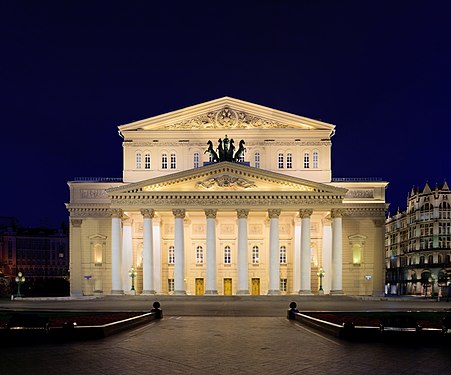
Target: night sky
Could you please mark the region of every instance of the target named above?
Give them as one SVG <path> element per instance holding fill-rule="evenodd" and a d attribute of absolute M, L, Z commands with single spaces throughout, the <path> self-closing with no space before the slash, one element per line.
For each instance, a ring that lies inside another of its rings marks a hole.
<path fill-rule="evenodd" d="M 122 148 L 117 126 L 218 98 L 228 96 L 334 124 L 336 128 L 332 149 L 333 177 L 379 177 L 389 182 L 387 198 L 392 210 L 405 209 L 407 193 L 413 185 L 423 187 L 427 179 L 433 186 L 450 177 L 451 93 L 451 1 L 282 1 L 261 1 L 121 1 L 5 1 L 0 5 L 1 55 L 1 108 L 2 160 L 0 192 L 0 216 L 16 216 L 24 226 L 58 226 L 69 218 L 64 203 L 69 201 L 67 181 L 77 177 L 122 177 Z"/>

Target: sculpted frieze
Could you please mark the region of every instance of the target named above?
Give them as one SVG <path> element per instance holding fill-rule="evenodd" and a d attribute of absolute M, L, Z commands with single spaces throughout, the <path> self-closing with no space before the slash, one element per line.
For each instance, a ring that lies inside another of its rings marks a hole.
<path fill-rule="evenodd" d="M 203 181 L 196 182 L 196 188 L 210 189 L 215 188 L 219 188 L 235 190 L 254 188 L 258 186 L 251 181 L 241 178 L 226 175 L 222 175 L 222 176 L 210 178 Z"/>
<path fill-rule="evenodd" d="M 342 210 L 342 216 L 364 217 L 385 217 L 385 209 L 381 208 L 346 208 Z"/>
<path fill-rule="evenodd" d="M 287 128 L 290 126 L 277 121 L 263 118 L 243 111 L 237 111 L 227 106 L 219 110 L 214 111 L 189 119 L 174 123 L 168 126 L 169 129 L 179 130 L 198 129 L 241 129 L 264 128 Z"/>
<path fill-rule="evenodd" d="M 374 198 L 374 190 L 372 189 L 349 189 L 345 196 L 347 198 Z"/>
<path fill-rule="evenodd" d="M 80 192 L 80 197 L 83 199 L 91 199 L 108 198 L 108 195 L 105 190 L 95 189 L 81 189 Z"/>

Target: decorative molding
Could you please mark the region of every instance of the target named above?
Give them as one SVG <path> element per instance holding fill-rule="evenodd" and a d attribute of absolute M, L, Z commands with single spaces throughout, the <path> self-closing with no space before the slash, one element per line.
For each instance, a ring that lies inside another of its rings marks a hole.
<path fill-rule="evenodd" d="M 123 209 L 114 208 L 110 211 L 111 213 L 111 217 L 114 218 L 122 218 L 123 211 L 121 210 Z"/>
<path fill-rule="evenodd" d="M 372 189 L 349 189 L 345 196 L 347 198 L 374 198 L 374 190 Z"/>
<path fill-rule="evenodd" d="M 108 208 L 85 207 L 84 207 L 82 208 L 69 208 L 68 211 L 70 212 L 70 216 L 73 217 L 78 217 L 87 218 L 91 217 L 100 218 L 110 218 L 111 216 L 110 209 Z"/>
<path fill-rule="evenodd" d="M 173 209 L 172 211 L 174 216 L 176 217 L 174 218 L 179 218 L 183 219 L 185 218 L 186 210 L 184 209 Z"/>
<path fill-rule="evenodd" d="M 154 218 L 155 214 L 155 213 L 154 209 L 141 209 L 140 211 L 143 217 L 149 219 L 150 219 Z"/>
<path fill-rule="evenodd" d="M 237 211 L 237 217 L 238 219 L 242 219 L 242 218 L 246 219 L 248 218 L 249 210 L 250 209 L 239 209 L 235 210 Z"/>
<path fill-rule="evenodd" d="M 270 219 L 275 218 L 279 218 L 281 211 L 280 209 L 268 209 L 268 215 Z"/>
<path fill-rule="evenodd" d="M 337 218 L 342 218 L 344 214 L 345 210 L 341 209 L 332 209 L 331 211 L 331 215 L 332 219 Z"/>
<path fill-rule="evenodd" d="M 224 175 L 215 177 L 203 180 L 196 183 L 195 187 L 199 189 L 199 188 L 210 189 L 215 188 L 219 188 L 235 190 L 240 190 L 245 189 L 256 188 L 257 186 L 256 184 L 250 181 L 243 178 L 234 177 L 229 175 Z"/>
<path fill-rule="evenodd" d="M 356 217 L 376 217 L 380 218 L 385 221 L 385 208 L 366 208 L 361 207 L 357 208 L 347 208 L 343 209 L 343 216 Z"/>
<path fill-rule="evenodd" d="M 313 210 L 311 209 L 300 209 L 299 212 L 299 216 L 302 218 L 310 218 L 311 214 L 312 216 Z"/>
<path fill-rule="evenodd" d="M 269 145 L 273 146 L 286 147 L 286 146 L 291 147 L 313 147 L 330 146 L 332 141 L 300 141 L 273 141 L 269 142 L 259 141 L 248 141 L 247 146 L 251 148 L 260 147 L 264 148 Z M 141 141 L 127 142 L 123 142 L 123 146 L 126 148 L 139 148 L 166 147 L 177 148 L 187 145 L 179 142 L 167 141 L 169 142 L 161 141 L 156 143 L 151 140 L 147 141 L 143 140 Z M 203 149 L 205 144 L 200 142 L 189 142 L 190 147 L 197 147 Z"/>
<path fill-rule="evenodd" d="M 255 116 L 247 112 L 234 110 L 228 106 L 226 106 L 221 109 L 216 111 L 212 111 L 195 117 L 171 124 L 167 126 L 168 129 L 177 130 L 210 129 L 231 129 L 276 128 L 289 128 L 289 125 L 273 120 L 263 118 L 259 116 Z"/>
<path fill-rule="evenodd" d="M 95 189 L 81 189 L 80 192 L 80 198 L 83 199 L 109 199 L 108 195 L 105 190 Z"/>
<path fill-rule="evenodd" d="M 209 218 L 215 219 L 217 215 L 217 209 L 205 209 L 205 214 L 207 219 L 211 219 Z"/>
<path fill-rule="evenodd" d="M 76 228 L 80 228 L 82 224 L 82 219 L 70 219 L 71 225 Z"/>

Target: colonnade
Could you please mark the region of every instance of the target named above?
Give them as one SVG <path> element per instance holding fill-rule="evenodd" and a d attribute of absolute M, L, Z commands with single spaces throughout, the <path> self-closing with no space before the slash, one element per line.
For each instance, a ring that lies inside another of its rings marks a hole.
<path fill-rule="evenodd" d="M 121 225 L 122 209 L 112 209 L 112 233 L 111 237 L 112 245 L 112 294 L 123 294 L 122 280 L 125 280 L 123 273 L 129 270 L 128 260 L 122 258 L 123 251 L 131 242 L 131 229 L 125 228 L 126 222 L 121 234 Z M 310 239 L 312 209 L 301 209 L 298 214 L 301 220 L 300 233 L 300 255 L 294 254 L 295 289 L 297 286 L 296 278 L 300 280 L 298 294 L 311 294 L 311 258 Z M 330 294 L 343 294 L 342 287 L 342 222 L 341 211 L 334 208 L 331 212 L 332 223 L 331 232 L 331 269 L 326 271 L 332 273 Z M 154 209 L 142 209 L 143 221 L 143 294 L 155 294 L 154 275 L 154 257 L 152 221 L 154 217 Z M 175 255 L 174 274 L 174 294 L 182 295 L 186 294 L 185 285 L 185 264 L 184 227 L 185 209 L 172 209 L 175 222 L 174 229 L 174 251 Z M 267 209 L 270 222 L 269 245 L 269 272 L 268 295 L 274 295 L 280 294 L 279 225 L 280 209 Z M 238 229 L 238 288 L 236 293 L 244 295 L 249 294 L 248 266 L 248 209 L 237 209 Z M 218 294 L 216 271 L 216 209 L 205 209 L 206 221 L 206 287 L 205 294 Z M 295 238 L 299 235 L 297 226 L 295 228 Z M 331 231 L 326 225 L 322 231 Z"/>

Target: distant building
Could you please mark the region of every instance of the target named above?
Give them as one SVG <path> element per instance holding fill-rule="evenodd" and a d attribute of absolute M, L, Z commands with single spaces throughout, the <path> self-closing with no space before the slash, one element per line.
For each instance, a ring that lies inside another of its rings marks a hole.
<path fill-rule="evenodd" d="M 0 217 L 0 273 L 2 273 L 7 277 L 14 277 L 21 271 L 28 281 L 36 281 L 44 279 L 49 279 L 66 277 L 68 273 L 69 263 L 68 237 L 67 230 L 63 229 L 35 228 L 22 228 L 17 225 L 17 219 L 10 217 Z"/>
<path fill-rule="evenodd" d="M 225 97 L 118 127 L 123 140 L 123 178 L 80 178 L 69 182 L 70 201 L 67 205 L 70 216 L 70 279 L 71 295 L 95 294 L 215 294 L 226 295 L 249 294 L 312 294 L 322 292 L 326 294 L 382 295 L 384 291 L 384 256 L 385 190 L 388 183 L 377 179 L 332 179 L 331 138 L 335 132 L 334 125 L 231 98 Z"/>
<path fill-rule="evenodd" d="M 395 215 L 389 216 L 386 222 L 386 294 L 397 294 L 430 295 L 434 288 L 434 293 L 438 293 L 440 288 L 445 287 L 449 279 L 448 274 L 451 270 L 451 194 L 446 180 L 441 187 L 437 186 L 432 190 L 427 182 L 422 190 L 413 187 L 407 198 L 407 208 L 404 212 L 397 211 Z"/>

